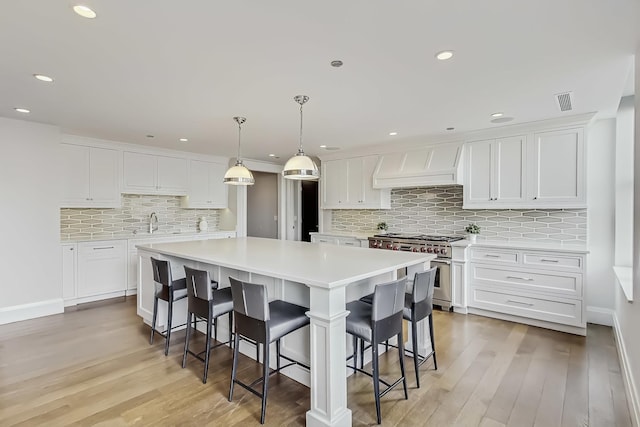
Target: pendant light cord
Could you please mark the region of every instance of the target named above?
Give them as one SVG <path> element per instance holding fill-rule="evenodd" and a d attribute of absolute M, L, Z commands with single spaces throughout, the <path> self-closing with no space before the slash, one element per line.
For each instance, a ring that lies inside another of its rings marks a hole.
<path fill-rule="evenodd" d="M 239 131 L 238 142 L 238 148 L 237 161 L 241 161 L 240 154 L 241 156 L 241 124 L 242 123 L 238 122 Z"/>
<path fill-rule="evenodd" d="M 300 107 L 300 136 L 299 149 L 299 153 L 303 153 L 303 147 L 302 149 L 303 141 L 303 105 L 301 102 Z"/>

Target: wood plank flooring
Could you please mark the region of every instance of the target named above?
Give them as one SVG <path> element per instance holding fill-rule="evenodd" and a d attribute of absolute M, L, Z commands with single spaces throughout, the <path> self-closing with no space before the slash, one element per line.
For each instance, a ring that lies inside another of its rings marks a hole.
<path fill-rule="evenodd" d="M 135 298 L 130 298 L 82 306 L 65 314 L 0 326 L 0 426 L 242 426 L 259 425 L 260 400 L 237 386 L 232 404 L 227 401 L 232 353 L 226 346 L 213 350 L 207 385 L 201 382 L 203 363 L 191 357 L 185 370 L 181 366 L 184 332 L 174 333 L 168 358 L 163 355 L 164 340 L 159 337 L 152 346 L 148 344 L 149 329 L 136 314 Z M 495 427 L 514 426 L 567 427 L 632 426 L 611 328 L 589 325 L 587 338 L 477 316 L 435 312 L 434 320 L 439 368 L 436 372 L 429 361 L 421 367 L 421 389 L 416 389 L 412 360 L 406 359 L 409 399 L 404 401 L 401 386 L 382 398 L 382 426 L 468 426 Z M 276 375 L 271 378 L 266 426 L 304 426 L 309 403 L 309 390 L 291 379 Z M 358 373 L 348 379 L 349 407 L 353 410 L 353 426 L 376 425 L 371 379 Z M 381 356 L 381 375 L 394 380 L 399 374 L 396 351 Z M 239 365 L 240 379 L 248 380 L 260 376 L 260 366 L 244 356 Z"/>

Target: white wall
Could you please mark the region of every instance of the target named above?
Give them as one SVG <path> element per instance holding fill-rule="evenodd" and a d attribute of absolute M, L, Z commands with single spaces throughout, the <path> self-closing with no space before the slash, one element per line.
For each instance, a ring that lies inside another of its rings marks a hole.
<path fill-rule="evenodd" d="M 615 119 L 606 119 L 597 121 L 590 126 L 587 141 L 587 150 L 588 232 L 587 241 L 589 252 L 587 266 L 587 290 L 586 294 L 587 314 L 587 321 L 611 326 L 612 322 L 611 312 L 614 305 L 614 292 L 615 282 L 612 267 L 613 266 L 615 217 L 615 194 L 612 190 L 615 182 L 615 151 L 616 125 Z"/>
<path fill-rule="evenodd" d="M 63 311 L 59 211 L 59 186 L 57 169 L 60 164 L 58 160 L 60 133 L 57 127 L 4 118 L 0 118 L 0 193 L 2 200 L 0 207 L 0 262 L 2 297 L 0 301 L 0 324 Z"/>
<path fill-rule="evenodd" d="M 638 330 L 640 326 L 640 258 L 637 254 L 640 254 L 640 96 L 636 96 L 635 101 L 635 130 L 634 139 L 636 148 L 634 154 L 634 217 L 633 240 L 633 253 L 637 255 L 633 256 L 633 291 L 635 300 L 629 304 L 620 288 L 616 286 L 615 299 L 615 327 L 619 353 L 631 408 L 631 412 L 636 426 L 640 425 L 640 372 L 640 334 Z M 635 57 L 635 89 L 640 88 L 640 49 L 637 49 Z"/>
<path fill-rule="evenodd" d="M 615 265 L 632 267 L 633 229 L 633 194 L 634 168 L 633 164 L 634 142 L 634 96 L 622 97 L 617 113 L 616 120 L 615 197 Z"/>

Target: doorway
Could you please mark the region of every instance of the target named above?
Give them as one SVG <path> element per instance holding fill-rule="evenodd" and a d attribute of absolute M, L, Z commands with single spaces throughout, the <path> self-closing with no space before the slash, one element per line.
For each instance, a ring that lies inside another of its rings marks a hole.
<path fill-rule="evenodd" d="M 274 173 L 252 171 L 255 181 L 254 185 L 247 187 L 247 236 L 278 239 L 278 175 Z"/>
<path fill-rule="evenodd" d="M 311 241 L 310 232 L 318 232 L 318 181 L 301 181 L 301 240 L 309 242 Z"/>

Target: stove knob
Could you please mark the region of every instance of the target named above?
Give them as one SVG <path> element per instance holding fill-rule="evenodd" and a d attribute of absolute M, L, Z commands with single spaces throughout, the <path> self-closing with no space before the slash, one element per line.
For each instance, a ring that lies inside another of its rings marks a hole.
<path fill-rule="evenodd" d="M 393 249 L 393 245 L 392 244 L 388 244 L 386 245 L 387 249 Z"/>
<path fill-rule="evenodd" d="M 372 247 L 375 248 L 377 248 L 379 245 L 377 241 L 376 241 L 372 243 Z"/>
<path fill-rule="evenodd" d="M 393 250 L 397 250 L 395 251 L 399 250 L 399 247 L 398 246 L 394 246 L 393 249 Z"/>
<path fill-rule="evenodd" d="M 420 250 L 420 252 L 424 252 L 423 253 L 427 251 L 426 247 L 421 247 Z"/>
<path fill-rule="evenodd" d="M 426 249 L 427 253 L 431 253 L 433 252 L 433 248 L 429 247 Z"/>
<path fill-rule="evenodd" d="M 448 249 L 444 248 L 440 250 L 440 254 L 445 255 L 447 254 L 447 250 Z"/>
<path fill-rule="evenodd" d="M 412 252 L 418 252 L 418 248 L 414 247 L 413 249 L 412 247 Z"/>

